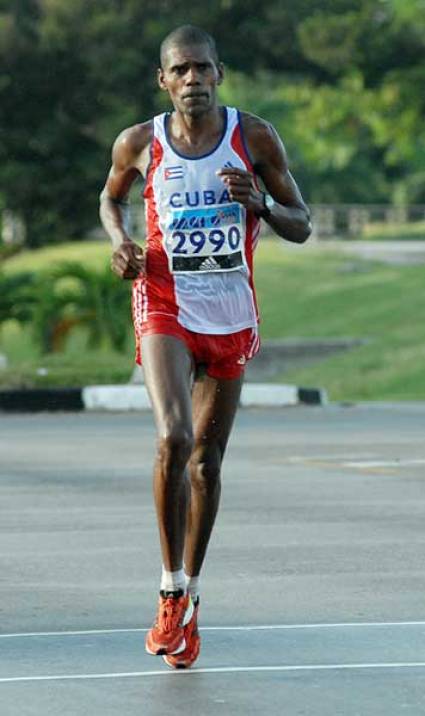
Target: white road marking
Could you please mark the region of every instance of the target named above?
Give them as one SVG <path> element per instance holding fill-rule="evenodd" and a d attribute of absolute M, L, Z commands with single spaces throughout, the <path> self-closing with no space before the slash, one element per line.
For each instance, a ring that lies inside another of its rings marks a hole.
<path fill-rule="evenodd" d="M 425 621 L 398 621 L 396 622 L 351 622 L 329 623 L 289 624 L 263 625 L 225 626 L 219 626 L 201 627 L 200 631 L 204 632 L 211 631 L 248 631 L 308 629 L 356 628 L 411 626 L 425 626 Z M 13 638 L 44 637 L 55 637 L 111 634 L 128 633 L 146 633 L 150 628 L 119 628 L 115 629 L 81 630 L 59 631 L 44 632 L 12 633 L 0 634 L 0 639 Z"/>
<path fill-rule="evenodd" d="M 425 459 L 394 459 L 392 460 L 373 460 L 369 461 L 363 460 L 359 460 L 347 462 L 343 462 L 342 465 L 345 467 L 350 467 L 363 469 L 364 468 L 387 467 L 408 467 L 414 465 L 425 465 Z"/>
<path fill-rule="evenodd" d="M 354 453 L 346 454 L 328 454 L 306 455 L 297 455 L 288 457 L 288 462 L 301 462 L 316 461 L 337 462 L 348 461 L 353 460 L 354 461 L 358 459 L 358 453 Z M 377 459 L 376 453 L 374 454 L 364 454 L 362 459 Z"/>
<path fill-rule="evenodd" d="M 359 469 L 388 468 L 400 468 L 421 465 L 425 465 L 425 458 L 407 459 L 400 458 L 388 459 L 382 459 L 365 456 L 361 459 L 355 456 L 343 455 L 316 455 L 312 456 L 292 456 L 287 460 L 291 463 L 319 463 L 326 464 L 333 467 L 339 467 Z"/>
<path fill-rule="evenodd" d="M 285 665 L 229 667 L 196 668 L 187 670 L 127 672 L 90 674 L 65 674 L 36 676 L 8 677 L 0 678 L 0 683 L 27 682 L 71 680 L 108 679 L 162 676 L 185 675 L 227 673 L 278 672 L 313 671 L 385 669 L 425 668 L 425 662 L 407 662 L 393 663 L 364 663 L 342 664 L 317 664 Z"/>

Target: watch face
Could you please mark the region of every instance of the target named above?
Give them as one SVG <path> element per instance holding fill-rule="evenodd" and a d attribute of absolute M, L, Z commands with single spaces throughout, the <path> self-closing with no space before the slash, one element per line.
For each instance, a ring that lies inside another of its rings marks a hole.
<path fill-rule="evenodd" d="M 275 203 L 274 199 L 268 194 L 266 194 L 265 197 L 265 206 L 270 210 L 272 209 Z"/>

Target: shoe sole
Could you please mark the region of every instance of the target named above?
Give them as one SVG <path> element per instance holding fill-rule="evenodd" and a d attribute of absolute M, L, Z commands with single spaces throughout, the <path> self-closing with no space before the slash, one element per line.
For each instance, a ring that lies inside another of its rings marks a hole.
<path fill-rule="evenodd" d="M 186 648 L 186 641 L 183 637 L 183 640 L 177 649 L 171 652 L 168 652 L 166 647 L 161 647 L 155 651 L 150 650 L 145 643 L 145 649 L 148 654 L 155 656 L 177 655 L 183 652 Z"/>
<path fill-rule="evenodd" d="M 184 670 L 190 668 L 190 666 L 182 664 L 178 664 L 174 665 L 169 663 L 166 658 L 166 656 L 163 656 L 163 659 L 165 663 L 170 669 L 177 670 Z"/>
<path fill-rule="evenodd" d="M 196 655 L 190 663 L 177 662 L 176 664 L 171 663 L 167 660 L 167 656 L 173 656 L 171 655 L 163 655 L 163 659 L 167 666 L 172 669 L 181 669 L 179 670 L 188 669 L 192 667 L 195 662 L 198 658 L 200 653 L 200 649 L 199 647 Z"/>

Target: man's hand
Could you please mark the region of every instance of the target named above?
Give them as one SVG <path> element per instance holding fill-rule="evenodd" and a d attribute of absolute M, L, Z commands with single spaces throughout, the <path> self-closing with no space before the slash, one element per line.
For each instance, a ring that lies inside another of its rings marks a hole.
<path fill-rule="evenodd" d="M 231 199 L 240 203 L 247 208 L 255 212 L 261 211 L 264 207 L 263 196 L 261 192 L 255 188 L 253 175 L 248 171 L 233 167 L 230 168 L 224 167 L 216 173 L 223 181 L 227 188 Z"/>
<path fill-rule="evenodd" d="M 121 245 L 113 254 L 111 260 L 111 270 L 123 279 L 136 279 L 142 271 L 143 273 L 145 269 L 145 257 L 142 249 L 132 241 L 124 241 Z"/>

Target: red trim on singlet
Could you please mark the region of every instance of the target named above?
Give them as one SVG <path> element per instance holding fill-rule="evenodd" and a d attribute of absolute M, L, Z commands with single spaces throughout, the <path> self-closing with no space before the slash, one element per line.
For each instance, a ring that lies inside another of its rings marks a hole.
<path fill-rule="evenodd" d="M 233 131 L 231 139 L 231 145 L 234 150 L 242 160 L 245 164 L 248 171 L 254 172 L 253 165 L 247 151 L 243 135 L 243 131 L 241 125 L 240 118 L 238 114 L 238 121 Z"/>
<path fill-rule="evenodd" d="M 247 212 L 246 217 L 246 236 L 247 236 L 245 253 L 249 271 L 249 283 L 253 297 L 257 321 L 259 321 L 259 312 L 253 278 L 253 256 L 256 243 L 255 239 L 257 238 L 259 229 L 257 217 L 251 212 Z M 256 229 L 256 234 L 253 233 Z"/>
<path fill-rule="evenodd" d="M 260 225 L 260 221 L 252 211 L 246 210 L 246 230 L 245 253 L 249 271 L 249 283 L 253 296 L 257 321 L 259 319 L 259 314 L 255 289 L 253 281 L 253 254 L 257 242 Z M 255 175 L 252 163 L 247 153 L 242 133 L 242 129 L 239 114 L 238 116 L 238 122 L 233 131 L 230 142 L 232 148 L 245 164 L 248 171 L 252 172 L 254 176 L 254 184 L 258 190 L 258 184 Z"/>
<path fill-rule="evenodd" d="M 163 158 L 164 151 L 159 139 L 154 136 L 151 147 L 151 160 L 146 180 L 145 189 L 143 195 L 145 200 L 146 214 L 147 243 L 146 260 L 146 271 L 148 278 L 143 280 L 144 300 L 143 321 L 146 321 L 149 313 L 150 306 L 154 306 L 156 312 L 177 316 L 179 311 L 176 300 L 173 277 L 169 270 L 168 258 L 163 246 L 163 235 L 160 229 L 153 184 L 155 174 Z"/>

